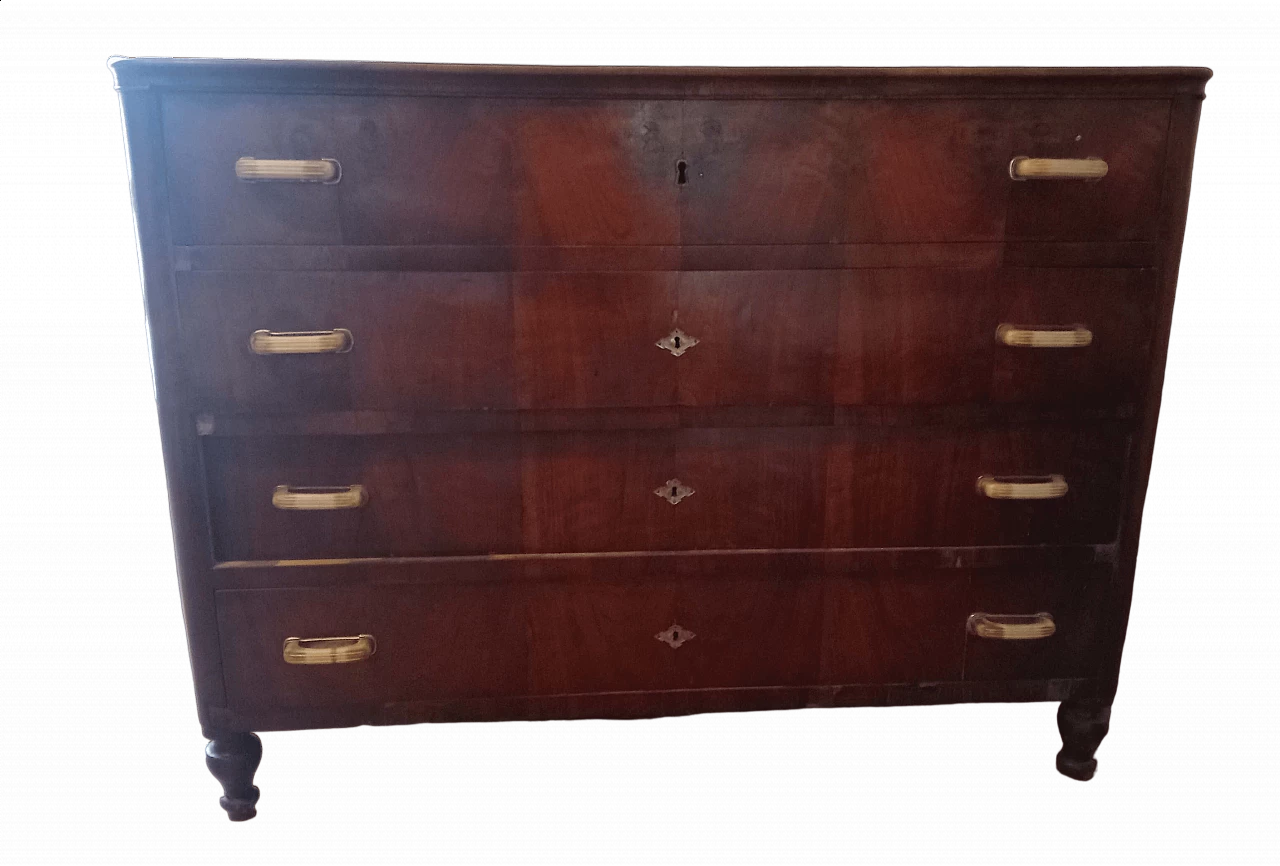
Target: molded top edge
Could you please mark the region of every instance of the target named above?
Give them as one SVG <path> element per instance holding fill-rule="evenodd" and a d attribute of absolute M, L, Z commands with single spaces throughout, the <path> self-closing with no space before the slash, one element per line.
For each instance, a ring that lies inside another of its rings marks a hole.
<path fill-rule="evenodd" d="M 615 67 L 447 64 L 373 62 L 114 57 L 109 62 L 118 89 L 158 88 L 167 90 L 465 96 L 717 98 L 839 98 L 993 96 L 1073 96 L 1129 98 L 1203 94 L 1212 70 L 1196 67 L 849 67 Z"/>

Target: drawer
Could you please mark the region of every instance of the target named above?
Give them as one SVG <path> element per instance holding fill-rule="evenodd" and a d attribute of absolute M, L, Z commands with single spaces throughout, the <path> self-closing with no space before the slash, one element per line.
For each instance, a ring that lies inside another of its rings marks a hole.
<path fill-rule="evenodd" d="M 217 614 L 228 703 L 232 708 L 318 706 L 415 700 L 431 696 L 465 698 L 526 694 L 529 690 L 529 627 L 516 589 L 506 585 L 388 585 L 317 589 L 224 590 L 217 592 Z M 295 664 L 284 661 L 284 641 L 289 638 L 352 637 L 371 634 L 374 644 L 371 657 L 329 664 Z"/>
<path fill-rule="evenodd" d="M 882 405 L 1005 402 L 1114 404 L 1135 399 L 1145 375 L 1155 271 L 1144 269 L 906 268 L 835 271 L 604 273 L 269 273 L 181 272 L 177 277 L 184 341 L 200 411 L 550 409 L 687 406 Z M 1084 326 L 1088 344 L 1071 347 L 1009 346 L 997 338 L 1002 325 L 1031 331 Z M 343 332 L 343 339 L 317 344 L 310 332 Z M 251 343 L 260 331 L 278 335 L 265 347 Z"/>
<path fill-rule="evenodd" d="M 721 101 L 692 103 L 685 108 L 685 145 L 690 173 L 684 201 L 683 234 L 686 243 L 790 243 L 976 241 L 1011 239 L 1072 240 L 1152 240 L 1156 239 L 1169 108 L 1164 100 L 863 100 L 816 102 Z M 1011 180 L 1010 162 L 1019 156 L 1055 159 L 1100 157 L 1109 165 L 1102 181 Z"/>
<path fill-rule="evenodd" d="M 1167 100 L 731 100 L 693 101 L 473 99 L 173 93 L 163 99 L 172 231 L 177 244 L 313 244 L 636 245 L 1156 239 L 1169 108 Z M 1106 160 L 1108 171 L 1101 180 L 1012 180 L 1009 166 L 1015 157 Z M 241 181 L 235 168 L 241 157 L 277 160 L 327 160 L 330 182 Z"/>
<path fill-rule="evenodd" d="M 175 93 L 164 96 L 163 109 L 173 238 L 177 244 L 603 244 L 669 244 L 678 242 L 677 154 L 679 103 L 657 101 L 346 97 L 254 94 Z M 237 179 L 236 164 L 241 157 L 288 160 L 335 160 L 341 168 L 337 183 L 248 182 Z"/>
<path fill-rule="evenodd" d="M 456 583 L 357 584 L 343 587 L 222 590 L 216 596 L 228 704 L 236 710 L 653 690 L 912 683 L 1075 676 L 1089 673 L 1097 590 L 1106 583 L 1091 574 L 1050 574 L 949 570 L 920 573 L 669 578 L 661 572 L 617 580 L 603 561 L 585 578 Z M 967 625 L 974 612 L 1002 621 L 1046 615 L 1054 625 L 1051 637 L 1012 640 L 977 636 Z M 291 637 L 302 641 L 285 661 L 285 641 Z M 369 636 L 359 644 L 317 640 Z"/>
<path fill-rule="evenodd" d="M 675 581 L 649 580 L 630 585 L 602 579 L 581 583 L 357 586 L 339 589 L 234 590 L 218 592 L 219 627 L 231 706 L 278 704 L 290 706 L 662 689 L 812 684 L 818 677 L 822 616 L 821 586 L 816 580 Z M 328 664 L 288 664 L 283 659 L 284 640 L 371 634 L 377 649 L 365 660 Z"/>
<path fill-rule="evenodd" d="M 305 410 L 515 408 L 510 277 L 503 274 L 328 273 L 318 272 L 223 273 L 178 272 L 177 281 L 183 345 L 201 412 L 297 412 Z M 255 334 L 273 333 L 275 342 L 254 346 Z M 325 333 L 339 336 L 327 343 L 314 338 Z"/>
<path fill-rule="evenodd" d="M 1111 543 L 1116 534 L 1127 434 L 1117 425 L 1022 427 L 998 430 L 789 428 L 707 429 L 626 432 L 347 437 L 207 437 L 203 440 L 215 555 L 221 560 L 253 560 L 520 553 L 1074 543 Z M 976 487 L 981 476 L 1016 482 L 1016 488 L 988 488 L 987 493 L 1020 496 L 1062 495 L 1058 498 L 991 498 Z M 1065 479 L 1066 491 L 1051 490 L 1058 475 Z"/>
<path fill-rule="evenodd" d="M 1053 634 L 1044 638 L 1012 640 L 980 636 L 973 628 L 966 628 L 965 679 L 983 681 L 1089 677 L 1097 675 L 1097 639 L 1103 631 L 1111 572 L 1109 567 L 1100 566 L 1088 570 L 1026 574 L 1016 570 L 1000 569 L 974 572 L 970 582 L 968 606 L 973 613 L 983 612 L 1028 621 L 1043 613 L 1049 613 L 1054 622 Z"/>

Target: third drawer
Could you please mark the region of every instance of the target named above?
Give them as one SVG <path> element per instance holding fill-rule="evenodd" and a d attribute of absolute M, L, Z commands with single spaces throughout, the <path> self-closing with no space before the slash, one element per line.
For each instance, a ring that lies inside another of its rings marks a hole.
<path fill-rule="evenodd" d="M 1117 533 L 1128 433 L 1120 423 L 1025 425 L 1003 428 L 746 428 L 421 436 L 204 437 L 214 552 L 220 561 L 571 552 L 1112 543 Z"/>

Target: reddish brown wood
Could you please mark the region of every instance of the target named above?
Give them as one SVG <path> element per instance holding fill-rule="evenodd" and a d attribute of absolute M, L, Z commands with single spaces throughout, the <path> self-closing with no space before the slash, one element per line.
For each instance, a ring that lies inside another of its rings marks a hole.
<path fill-rule="evenodd" d="M 513 552 L 520 536 L 520 457 L 516 441 L 483 435 L 419 438 L 209 439 L 204 450 L 210 496 L 211 525 L 215 556 L 225 560 Z M 272 506 L 272 491 L 279 485 L 331 487 L 360 484 L 368 490 L 368 504 L 362 508 L 331 511 L 286 511 Z"/>
<path fill-rule="evenodd" d="M 803 575 L 708 579 L 655 571 L 620 578 L 586 579 L 564 565 L 547 568 L 543 578 L 524 584 L 392 584 L 320 589 L 223 590 L 217 595 L 231 710 L 242 713 L 341 705 L 639 691 L 829 685 L 1047 680 L 1079 674 L 1072 649 L 1088 647 L 1096 609 L 1086 574 L 1024 575 L 946 570 L 940 572 L 842 576 L 823 579 Z M 1011 613 L 1048 611 L 1056 617 L 1059 633 L 1042 641 L 989 641 L 966 635 L 967 617 L 974 611 Z M 286 637 L 313 638 L 373 634 L 378 648 L 368 660 L 336 665 L 288 665 L 281 658 Z M 1007 581 L 1010 593 L 992 593 L 999 581 Z"/>
<path fill-rule="evenodd" d="M 209 414 L 303 412 L 338 409 L 416 411 L 649 407 L 711 407 L 951 404 L 967 402 L 1084 403 L 1098 407 L 1136 401 L 1150 340 L 1154 271 L 1144 269 L 1008 268 L 969 269 L 898 268 L 847 270 L 520 274 L 477 273 L 178 272 L 179 305 L 199 408 Z M 249 337 L 256 330 L 305 331 L 340 327 L 353 333 L 351 351 L 338 354 L 263 356 L 250 352 Z M 1060 350 L 1008 348 L 994 339 L 1001 322 L 1031 327 L 1084 324 L 1095 334 L 1089 347 Z M 699 341 L 678 359 L 655 345 L 677 327 Z"/>
<path fill-rule="evenodd" d="M 836 328 L 842 273 L 829 271 L 764 271 L 683 273 L 679 282 L 678 325 L 700 341 L 685 355 L 673 359 L 679 383 L 679 403 L 689 406 L 742 406 L 823 405 L 832 403 L 832 373 L 836 352 Z"/>
<path fill-rule="evenodd" d="M 1046 612 L 1053 616 L 1057 630 L 1053 636 L 1043 639 L 1016 641 L 985 639 L 971 634 L 967 637 L 964 673 L 966 679 L 982 681 L 995 680 L 1039 680 L 1089 677 L 1093 672 L 1093 653 L 1111 572 L 1106 566 L 1089 569 L 993 570 L 974 574 L 969 599 L 970 610 L 998 614 L 1034 614 Z"/>
<path fill-rule="evenodd" d="M 963 624 L 972 610 L 967 599 L 970 575 L 959 568 L 934 572 L 905 571 L 891 574 L 850 574 L 828 580 L 823 635 L 822 683 L 832 685 L 856 683 L 913 683 L 954 681 L 962 679 L 965 636 Z"/>
<path fill-rule="evenodd" d="M 1110 102 L 1067 100 L 1044 100 L 1018 104 L 1011 126 L 1011 148 L 1016 155 L 1055 158 L 1101 157 L 1109 163 L 1108 175 L 1102 182 L 1066 183 L 1024 181 L 1010 184 L 1005 234 L 1012 239 L 1049 240 L 1136 240 L 1157 238 L 1161 198 L 1161 169 L 1164 163 L 1169 114 L 1168 100 L 1129 100 Z"/>
<path fill-rule="evenodd" d="M 384 100 L 359 97 L 181 94 L 163 98 L 174 233 L 178 243 L 383 244 L 658 244 L 678 241 L 678 216 L 674 174 L 677 104 L 585 101 L 547 102 L 451 99 Z M 275 159 L 337 159 L 343 178 L 335 184 L 244 183 L 235 178 L 234 163 L 242 156 Z"/>
<path fill-rule="evenodd" d="M 965 268 L 990 267 L 1000 264 L 1052 267 L 1153 267 L 1159 264 L 1160 246 L 1154 241 L 1107 242 L 1051 242 L 1009 241 L 893 244 L 784 244 L 616 247 L 582 246 L 534 247 L 434 245 L 400 246 L 367 245 L 357 246 L 294 245 L 181 246 L 174 249 L 178 270 L 212 271 L 231 270 L 433 271 L 448 272 L 499 271 L 601 271 L 802 270 L 844 268 L 933 267 Z"/>
<path fill-rule="evenodd" d="M 769 708 L 1017 700 L 1062 700 L 1060 770 L 1087 779 L 1118 679 L 1206 70 L 768 70 L 536 68 L 124 60 L 114 64 L 124 103 L 165 461 L 199 715 L 235 812 L 252 811 L 250 730 L 466 719 L 620 717 Z M 283 639 L 367 632 L 379 634 L 379 652 L 366 664 L 292 667 L 282 660 Z M 233 162 L 244 156 L 339 159 L 344 176 L 333 185 L 238 182 Z M 273 358 L 248 351 L 251 331 L 343 328 L 356 335 L 351 353 Z M 371 491 L 364 509 L 290 513 L 271 506 L 274 486 L 357 484 Z M 1059 501 L 990 501 L 975 491 L 978 474 L 1064 474 L 1070 491 Z M 1105 158 L 1110 172 L 1099 182 L 1011 180 L 1008 161 L 1020 156 Z M 1037 642 L 978 639 L 963 624 L 976 612 L 1054 614 L 1058 632 Z M 1022 350 L 995 342 L 1003 322 L 1031 327 L 1084 324 L 1094 335 L 1088 349 Z M 653 344 L 676 327 L 700 342 L 678 358 Z M 675 507 L 653 493 L 674 478 L 696 491 Z"/>
<path fill-rule="evenodd" d="M 348 275 L 310 272 L 230 273 L 187 272 L 178 274 L 178 292 L 184 341 L 201 410 L 208 412 L 246 411 L 273 414 L 331 409 L 508 409 L 516 407 L 511 278 L 500 274 L 464 274 L 365 273 Z M 346 328 L 354 337 L 350 351 L 338 354 L 260 356 L 250 351 L 249 336 L 259 329 L 289 332 Z"/>
<path fill-rule="evenodd" d="M 560 408 L 670 406 L 676 402 L 678 368 L 674 358 L 654 345 L 671 330 L 678 309 L 676 273 L 644 273 L 640 274 L 522 274 L 516 277 L 516 348 L 519 402 L 523 408 Z"/>
<path fill-rule="evenodd" d="M 478 587 L 425 585 L 319 590 L 302 589 L 219 592 L 217 605 L 224 667 L 228 674 L 228 705 L 243 711 L 269 707 L 302 707 L 352 703 L 402 702 L 429 696 L 469 698 L 529 693 L 528 636 L 521 605 L 506 586 L 492 584 Z M 366 634 L 374 635 L 378 648 L 368 661 L 327 665 L 291 665 L 283 662 L 283 643 L 287 637 L 316 638 Z"/>

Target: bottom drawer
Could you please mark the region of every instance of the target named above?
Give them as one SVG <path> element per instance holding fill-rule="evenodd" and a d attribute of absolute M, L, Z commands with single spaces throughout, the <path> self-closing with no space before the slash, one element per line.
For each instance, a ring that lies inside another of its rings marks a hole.
<path fill-rule="evenodd" d="M 240 710 L 623 691 L 930 682 L 969 679 L 1033 679 L 1086 675 L 1102 575 L 1079 573 L 1064 576 L 951 569 L 921 574 L 860 574 L 823 577 L 697 578 L 612 581 L 607 578 L 450 583 L 365 584 L 345 587 L 224 590 L 216 593 L 228 705 Z M 966 625 L 975 611 L 995 615 L 1051 615 L 1057 631 L 1050 637 L 1011 640 L 976 634 Z"/>

